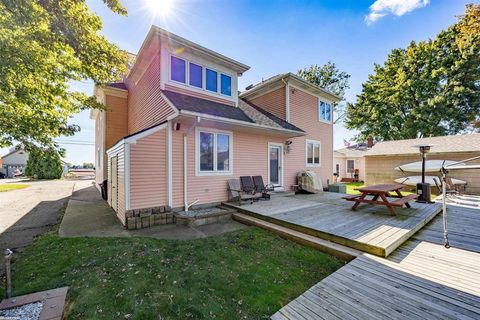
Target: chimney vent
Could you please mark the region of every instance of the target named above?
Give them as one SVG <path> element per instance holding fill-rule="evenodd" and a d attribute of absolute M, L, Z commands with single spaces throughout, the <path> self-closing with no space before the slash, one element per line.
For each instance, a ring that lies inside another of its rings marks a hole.
<path fill-rule="evenodd" d="M 374 142 L 373 137 L 369 136 L 367 142 L 367 146 L 368 148 L 372 148 L 374 146 Z"/>

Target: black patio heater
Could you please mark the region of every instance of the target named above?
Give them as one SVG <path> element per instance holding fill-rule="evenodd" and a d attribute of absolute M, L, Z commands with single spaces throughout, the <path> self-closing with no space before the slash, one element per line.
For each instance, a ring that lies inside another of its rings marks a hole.
<path fill-rule="evenodd" d="M 421 145 L 416 145 L 412 147 L 418 147 L 420 152 L 422 156 L 422 182 L 417 184 L 416 186 L 417 192 L 418 197 L 416 201 L 422 203 L 432 203 L 431 198 L 430 184 L 429 183 L 425 183 L 425 171 L 426 159 L 426 155 L 430 150 L 430 148 L 434 145 L 423 144 Z"/>

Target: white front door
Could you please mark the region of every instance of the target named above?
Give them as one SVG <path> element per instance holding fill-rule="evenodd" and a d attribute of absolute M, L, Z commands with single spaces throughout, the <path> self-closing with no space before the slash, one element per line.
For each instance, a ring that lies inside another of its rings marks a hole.
<path fill-rule="evenodd" d="M 269 149 L 268 154 L 268 183 L 277 186 L 283 186 L 283 147 L 281 144 L 277 144 L 269 143 L 268 148 Z"/>

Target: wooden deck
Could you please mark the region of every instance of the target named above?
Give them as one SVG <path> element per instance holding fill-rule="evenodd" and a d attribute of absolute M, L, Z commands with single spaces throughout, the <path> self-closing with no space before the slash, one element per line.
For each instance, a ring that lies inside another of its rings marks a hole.
<path fill-rule="evenodd" d="M 269 201 L 260 201 L 253 204 L 244 204 L 240 206 L 236 203 L 227 204 L 248 215 L 273 223 L 365 252 L 380 256 L 386 257 L 419 230 L 440 212 L 441 208 L 440 204 L 423 204 L 411 202 L 412 208 L 397 208 L 397 216 L 391 216 L 385 206 L 375 206 L 363 204 L 355 211 L 351 210 L 352 203 L 341 199 L 342 194 L 330 193 L 323 193 L 315 195 L 299 195 L 275 198 Z"/>
<path fill-rule="evenodd" d="M 443 230 L 441 230 L 442 216 L 438 217 L 387 258 L 383 258 L 368 254 L 363 254 L 314 286 L 273 315 L 271 319 L 449 319 L 480 319 L 480 209 L 449 206 L 450 249 L 443 248 Z"/>

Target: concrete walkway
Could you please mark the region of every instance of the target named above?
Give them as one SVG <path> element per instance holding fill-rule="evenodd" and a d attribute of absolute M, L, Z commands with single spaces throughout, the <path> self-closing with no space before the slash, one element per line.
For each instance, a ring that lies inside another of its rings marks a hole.
<path fill-rule="evenodd" d="M 60 237 L 81 237 L 85 236 L 96 237 L 131 237 L 138 236 L 151 237 L 159 239 L 184 240 L 189 240 L 203 238 L 246 228 L 246 226 L 234 221 L 228 221 L 224 223 L 218 223 L 194 227 L 175 225 L 161 225 L 139 230 L 126 230 L 117 219 L 115 213 L 101 197 L 91 180 L 87 181 L 77 181 L 74 191 L 69 202 L 59 230 Z"/>

